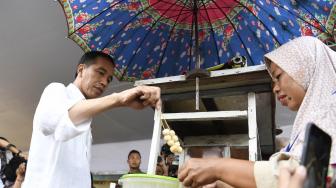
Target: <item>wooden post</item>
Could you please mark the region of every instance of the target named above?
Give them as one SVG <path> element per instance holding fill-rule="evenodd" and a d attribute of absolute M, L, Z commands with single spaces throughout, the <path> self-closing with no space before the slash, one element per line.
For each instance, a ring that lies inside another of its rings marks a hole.
<path fill-rule="evenodd" d="M 157 162 L 158 155 L 160 151 L 160 147 L 161 131 L 161 109 L 159 110 L 156 109 L 155 111 L 154 120 L 154 125 L 152 139 L 150 151 L 150 155 L 148 165 L 147 174 L 155 175 Z"/>
<path fill-rule="evenodd" d="M 258 145 L 257 134 L 257 130 L 256 103 L 256 96 L 254 92 L 249 92 L 248 95 L 248 122 L 249 140 L 249 160 L 254 161 L 258 160 L 257 159 L 258 154 L 257 151 Z"/>

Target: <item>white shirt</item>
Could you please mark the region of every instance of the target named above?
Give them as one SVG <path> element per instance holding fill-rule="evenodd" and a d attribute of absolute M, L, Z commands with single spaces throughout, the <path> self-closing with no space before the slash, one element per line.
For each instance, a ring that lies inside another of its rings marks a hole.
<path fill-rule="evenodd" d="M 66 88 L 63 84 L 57 83 L 52 83 L 45 88 L 42 95 L 34 116 L 32 137 L 29 154 L 28 163 L 25 179 L 23 184 L 23 188 L 91 188 L 90 167 L 89 169 L 90 159 L 90 151 L 92 139 L 91 134 L 91 119 L 79 125 L 74 125 L 69 117 L 68 110 L 75 104 L 85 98 L 78 88 L 73 84 L 69 84 Z"/>

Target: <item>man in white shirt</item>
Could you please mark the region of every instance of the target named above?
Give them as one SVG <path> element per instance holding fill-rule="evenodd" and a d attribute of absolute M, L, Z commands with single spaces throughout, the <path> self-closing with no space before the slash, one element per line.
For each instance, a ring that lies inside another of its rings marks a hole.
<path fill-rule="evenodd" d="M 137 87 L 118 93 L 113 93 L 104 97 L 100 97 L 112 80 L 114 69 L 113 59 L 104 53 L 95 51 L 96 52 L 89 52 L 83 55 L 77 67 L 76 77 L 73 83 L 66 86 L 60 83 L 51 83 L 45 89 L 36 110 L 33 123 L 33 130 L 26 175 L 23 188 L 90 188 L 90 151 L 92 139 L 90 125 L 93 117 L 98 114 L 113 108 L 127 106 L 136 109 L 142 109 L 148 106 L 161 108 L 160 89 L 156 87 L 144 86 Z"/>

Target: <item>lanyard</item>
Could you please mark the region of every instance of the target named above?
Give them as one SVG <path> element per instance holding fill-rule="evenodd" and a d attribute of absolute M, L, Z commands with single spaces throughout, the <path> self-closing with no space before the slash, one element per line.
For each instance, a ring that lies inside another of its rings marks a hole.
<path fill-rule="evenodd" d="M 298 133 L 293 142 L 292 143 L 291 145 L 290 143 L 286 146 L 285 150 L 286 152 L 290 152 L 290 151 L 295 143 L 297 139 L 298 138 L 300 133 Z"/>

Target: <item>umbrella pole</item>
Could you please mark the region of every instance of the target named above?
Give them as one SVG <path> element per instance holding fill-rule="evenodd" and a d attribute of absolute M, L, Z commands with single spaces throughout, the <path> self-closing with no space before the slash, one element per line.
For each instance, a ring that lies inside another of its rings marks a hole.
<path fill-rule="evenodd" d="M 200 93 L 199 88 L 200 78 L 207 77 L 211 76 L 210 75 L 210 72 L 206 70 L 202 70 L 201 67 L 201 60 L 199 51 L 199 47 L 198 28 L 198 16 L 197 16 L 199 9 L 198 11 L 197 2 L 199 0 L 193 0 L 194 5 L 193 6 L 193 28 L 191 29 L 195 29 L 195 30 L 193 38 L 195 39 L 195 46 L 194 53 L 196 61 L 196 66 L 194 70 L 190 71 L 186 74 L 186 79 L 195 79 L 196 83 L 195 92 L 195 105 L 196 111 L 200 110 Z"/>
<path fill-rule="evenodd" d="M 199 48 L 198 31 L 198 13 L 197 0 L 194 0 L 193 12 L 194 16 L 194 20 L 195 32 L 194 31 L 195 37 L 195 46 L 196 64 L 196 69 L 200 69 L 200 63 Z M 199 111 L 199 99 L 200 101 L 199 94 L 199 78 L 197 75 L 196 80 L 196 89 L 195 93 L 196 111 Z"/>
<path fill-rule="evenodd" d="M 196 109 L 198 112 L 199 108 L 199 99 L 200 101 L 199 94 L 199 77 L 196 77 L 196 100 L 195 98 L 196 102 Z"/>

